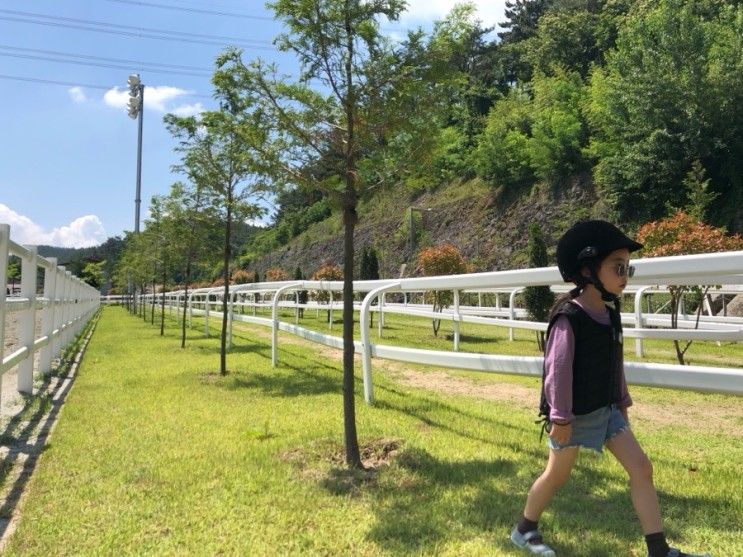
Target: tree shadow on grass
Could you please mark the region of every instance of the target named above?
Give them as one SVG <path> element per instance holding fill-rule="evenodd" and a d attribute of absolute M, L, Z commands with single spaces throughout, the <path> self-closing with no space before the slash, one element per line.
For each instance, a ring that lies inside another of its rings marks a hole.
<path fill-rule="evenodd" d="M 301 367 L 282 362 L 280 366 L 270 373 L 250 372 L 243 372 L 233 377 L 232 381 L 226 382 L 223 387 L 231 390 L 242 389 L 259 389 L 265 396 L 284 397 L 322 395 L 332 393 L 341 393 L 341 376 L 334 378 L 322 372 L 323 369 L 332 369 L 322 362 L 308 358 L 305 365 Z M 266 357 L 270 358 L 270 352 Z"/>
<path fill-rule="evenodd" d="M 372 501 L 376 522 L 367 535 L 370 540 L 391 554 L 435 554 L 454 539 L 490 538 L 494 555 L 519 555 L 509 539 L 509 531 L 520 516 L 531 479 L 526 480 L 516 472 L 524 466 L 533 467 L 530 456 L 512 461 L 504 459 L 455 461 L 438 458 L 424 449 L 405 449 L 392 467 L 370 486 L 367 495 Z M 551 543 L 559 555 L 578 557 L 605 557 L 631 554 L 630 548 L 643 546 L 641 530 L 634 513 L 625 479 L 596 468 L 579 466 L 567 486 L 556 496 L 542 522 L 546 536 L 551 538 L 550 531 L 561 533 L 558 539 Z M 661 502 L 683 514 L 685 523 L 698 524 L 695 519 L 703 520 L 704 510 L 723 502 L 712 497 L 689 497 L 660 493 Z M 733 519 L 720 527 L 720 536 L 735 532 L 737 527 Z M 679 540 L 679 533 L 665 525 L 670 539 Z"/>

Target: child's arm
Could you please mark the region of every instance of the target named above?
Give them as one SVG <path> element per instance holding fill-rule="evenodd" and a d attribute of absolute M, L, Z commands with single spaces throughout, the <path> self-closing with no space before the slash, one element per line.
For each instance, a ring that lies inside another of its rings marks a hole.
<path fill-rule="evenodd" d="M 550 408 L 550 422 L 562 424 L 570 423 L 574 418 L 572 410 L 573 403 L 572 395 L 574 345 L 574 335 L 567 317 L 561 316 L 556 320 L 550 332 L 545 351 L 545 377 L 544 382 L 545 396 Z"/>

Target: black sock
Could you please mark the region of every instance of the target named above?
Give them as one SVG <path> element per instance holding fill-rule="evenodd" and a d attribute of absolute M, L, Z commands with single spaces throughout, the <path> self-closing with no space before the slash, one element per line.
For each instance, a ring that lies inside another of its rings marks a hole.
<path fill-rule="evenodd" d="M 537 530 L 538 526 L 538 521 L 532 521 L 528 519 L 523 515 L 522 518 L 517 525 L 517 529 L 520 534 L 524 534 L 531 531 Z"/>
<path fill-rule="evenodd" d="M 670 548 L 667 543 L 665 536 L 663 532 L 657 532 L 645 536 L 645 539 L 650 557 L 667 557 Z"/>

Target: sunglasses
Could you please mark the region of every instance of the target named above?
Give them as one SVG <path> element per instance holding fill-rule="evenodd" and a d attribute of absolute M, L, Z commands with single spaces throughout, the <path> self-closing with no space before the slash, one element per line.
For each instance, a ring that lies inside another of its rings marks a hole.
<path fill-rule="evenodd" d="M 616 274 L 620 277 L 630 277 L 628 278 L 634 277 L 635 267 L 631 265 L 623 263 L 618 263 L 614 268 Z"/>

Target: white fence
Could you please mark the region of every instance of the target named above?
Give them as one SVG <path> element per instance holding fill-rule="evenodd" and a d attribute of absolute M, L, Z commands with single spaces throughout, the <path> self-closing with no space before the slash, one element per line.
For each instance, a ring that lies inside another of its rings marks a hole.
<path fill-rule="evenodd" d="M 354 282 L 354 292 L 366 294 L 363 301 L 355 305 L 360 311 L 361 341 L 355 343 L 356 352 L 362 354 L 365 401 L 373 402 L 372 375 L 372 357 L 478 371 L 541 376 L 543 358 L 467 353 L 459 352 L 461 322 L 466 322 L 521 329 L 545 330 L 547 324 L 516 319 L 524 316 L 514 308 L 514 297 L 525 286 L 551 285 L 556 291 L 565 289 L 556 267 L 435 277 Z M 642 340 L 651 338 L 732 341 L 743 342 L 743 319 L 706 316 L 695 330 L 693 318 L 681 318 L 680 329 L 669 329 L 671 316 L 643 313 L 642 299 L 655 289 L 663 290 L 670 284 L 725 284 L 727 290 L 737 292 L 743 282 L 743 252 L 721 253 L 634 260 L 636 271 L 631 290 L 635 296 L 634 313 L 622 314 L 623 321 L 632 327 L 625 329 L 625 338 L 636 338 L 638 355 L 642 355 Z M 321 344 L 338 348 L 342 347 L 342 339 L 278 320 L 280 307 L 338 309 L 343 305 L 333 301 L 332 293 L 342 292 L 342 281 L 291 281 L 230 286 L 228 315 L 230 339 L 233 320 L 244 321 L 272 328 L 272 362 L 277 363 L 278 329 Z M 663 387 L 743 394 L 743 369 L 634 362 L 625 363 L 629 383 Z M 452 320 L 454 329 L 453 351 L 422 350 L 372 343 L 370 335 L 370 311 L 379 312 L 378 327 L 382 336 L 385 312 Z M 218 287 L 191 291 L 186 301 L 183 291 L 165 293 L 166 302 L 170 309 L 187 307 L 188 316 L 204 315 L 207 335 L 210 316 L 221 317 L 221 313 L 211 307 L 222 299 L 224 288 Z M 430 290 L 453 290 L 454 305 L 444 313 L 436 313 L 421 305 L 385 303 L 385 294 L 393 293 L 409 293 Z M 509 308 L 486 308 L 460 305 L 461 291 L 509 293 Z M 331 296 L 328 304 L 298 304 L 297 292 L 302 290 L 329 291 Z M 272 307 L 272 319 L 235 313 L 235 306 Z M 286 296 L 293 296 L 295 300 L 285 300 Z M 270 295 L 270 302 L 263 301 Z"/>
<path fill-rule="evenodd" d="M 41 374 L 47 374 L 51 369 L 53 360 L 60 357 L 64 349 L 95 313 L 100 303 L 100 295 L 98 291 L 75 277 L 53 258 L 46 259 L 38 256 L 34 246 L 22 246 L 10 240 L 10 227 L 6 224 L 0 224 L 0 284 L 6 285 L 9 256 L 15 256 L 21 259 L 21 283 L 20 296 L 9 296 L 6 287 L 0 290 L 0 378 L 11 369 L 18 365 L 18 392 L 32 394 L 34 369 Z M 11 318 L 17 331 L 17 349 L 6 355 L 6 316 Z M 43 290 L 40 296 L 38 290 L 39 268 L 43 273 Z M 38 366 L 34 363 L 38 352 Z"/>

